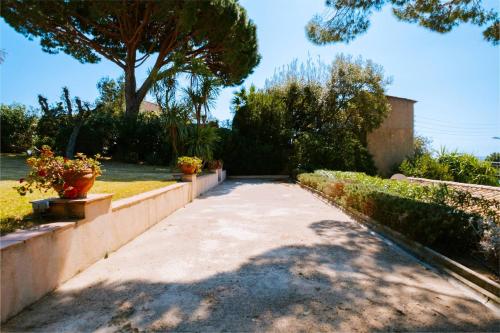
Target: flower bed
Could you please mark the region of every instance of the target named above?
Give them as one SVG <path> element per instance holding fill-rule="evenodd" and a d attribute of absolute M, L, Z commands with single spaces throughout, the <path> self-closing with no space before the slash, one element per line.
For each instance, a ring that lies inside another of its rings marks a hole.
<path fill-rule="evenodd" d="M 414 240 L 445 253 L 456 254 L 479 252 L 483 254 L 493 262 L 498 262 L 500 251 L 500 219 L 495 211 L 500 205 L 498 201 L 472 197 L 469 193 L 451 189 L 445 185 L 429 186 L 409 183 L 405 181 L 386 180 L 376 177 L 371 177 L 360 173 L 319 170 L 314 173 L 302 174 L 297 177 L 301 183 L 324 193 L 339 205 L 355 210 L 366 215 Z"/>

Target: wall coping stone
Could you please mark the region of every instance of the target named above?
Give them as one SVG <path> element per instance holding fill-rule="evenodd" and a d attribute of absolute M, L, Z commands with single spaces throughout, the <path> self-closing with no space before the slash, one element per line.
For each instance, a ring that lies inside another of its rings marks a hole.
<path fill-rule="evenodd" d="M 0 250 L 6 249 L 11 246 L 22 244 L 30 240 L 44 235 L 50 233 L 60 232 L 61 231 L 75 226 L 77 221 L 71 221 L 69 222 L 57 222 L 39 225 L 25 230 L 19 230 L 0 237 Z"/>
<path fill-rule="evenodd" d="M 145 192 L 129 197 L 125 198 L 112 202 L 111 206 L 111 210 L 114 211 L 120 210 L 140 203 L 141 202 L 158 196 L 164 193 L 169 191 L 187 185 L 183 183 L 176 183 L 170 185 L 149 191 Z"/>
<path fill-rule="evenodd" d="M 477 184 L 464 183 L 458 182 L 448 181 L 438 180 L 423 178 L 411 177 L 407 177 L 408 180 L 413 181 L 429 183 L 444 184 L 455 186 L 465 187 L 476 188 L 491 190 L 500 192 L 500 187 Z"/>
<path fill-rule="evenodd" d="M 113 197 L 113 193 L 100 193 L 98 194 L 88 194 L 86 198 L 69 199 L 59 198 L 54 198 L 46 199 L 54 203 L 77 203 L 86 204 L 84 205 L 109 198 Z"/>
<path fill-rule="evenodd" d="M 113 194 L 89 194 L 87 198 L 73 199 L 68 199 L 54 198 L 48 199 L 49 205 L 47 212 L 50 216 L 61 219 L 87 219 L 92 215 L 101 215 L 108 212 Z M 99 205 L 100 207 L 95 210 Z"/>

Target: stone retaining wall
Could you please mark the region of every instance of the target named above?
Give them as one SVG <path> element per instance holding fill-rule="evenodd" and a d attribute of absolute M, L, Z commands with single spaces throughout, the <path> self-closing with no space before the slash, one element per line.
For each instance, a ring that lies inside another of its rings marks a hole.
<path fill-rule="evenodd" d="M 461 183 L 457 182 L 446 181 L 436 180 L 421 178 L 408 177 L 407 179 L 412 182 L 424 184 L 445 184 L 449 186 L 458 190 L 470 192 L 473 196 L 482 197 L 489 200 L 495 200 L 500 201 L 500 187 L 482 185 Z"/>
<path fill-rule="evenodd" d="M 20 231 L 0 237 L 1 265 L 1 321 L 3 322 L 94 263 L 127 243 L 178 209 L 189 203 L 193 198 L 214 187 L 225 180 L 225 171 L 219 170 L 218 172 L 197 177 L 197 181 L 192 183 L 179 183 L 124 199 L 111 202 L 111 195 L 93 195 L 86 199 L 85 210 L 85 218 L 74 221 L 67 221 L 45 224 L 33 229 Z"/>

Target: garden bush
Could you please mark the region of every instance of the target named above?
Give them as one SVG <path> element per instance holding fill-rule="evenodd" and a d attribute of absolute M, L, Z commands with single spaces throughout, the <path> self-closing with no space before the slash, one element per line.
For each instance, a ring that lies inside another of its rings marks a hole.
<path fill-rule="evenodd" d="M 495 186 L 499 185 L 497 177 L 496 170 L 489 161 L 482 161 L 476 157 L 470 154 L 464 154 L 456 152 L 448 152 L 444 149 L 434 158 L 430 152 L 426 152 L 422 154 L 417 154 L 404 160 L 399 167 L 399 171 L 407 176 L 467 183 L 488 185 Z"/>
<path fill-rule="evenodd" d="M 140 113 L 137 118 L 121 117 L 118 126 L 118 138 L 116 146 L 116 151 L 113 151 L 113 157 L 124 162 L 136 163 L 142 161 L 152 164 L 167 164 L 171 158 L 171 146 L 166 134 L 166 130 L 159 115 L 154 113 Z"/>
<path fill-rule="evenodd" d="M 345 56 L 338 56 L 331 65 L 320 64 L 302 68 L 308 68 L 305 73 L 298 72 L 292 66 L 276 74 L 263 90 L 253 87 L 236 92 L 232 102 L 234 117 L 232 123 L 232 133 L 224 159 L 229 172 L 233 174 L 296 174 L 298 170 L 311 171 L 320 168 L 361 171 L 373 174 L 377 171 L 367 148 L 367 134 L 380 126 L 390 109 L 385 93 L 388 81 L 384 76 L 382 68 L 369 61 L 355 60 Z"/>
<path fill-rule="evenodd" d="M 443 151 L 438 157 L 438 162 L 442 165 L 446 165 L 454 181 L 468 183 L 489 185 L 498 186 L 498 181 L 496 177 L 496 169 L 492 166 L 490 162 L 482 161 L 470 154 L 460 154 L 456 152 L 447 152 Z"/>
<path fill-rule="evenodd" d="M 92 113 L 80 129 L 80 133 L 76 142 L 76 151 L 82 152 L 89 155 L 101 154 L 105 156 L 111 156 L 116 151 L 119 138 L 121 118 L 121 116 L 105 110 L 99 110 L 96 112 Z"/>
<path fill-rule="evenodd" d="M 23 152 L 33 146 L 37 119 L 35 115 L 27 109 L 24 105 L 16 104 L 6 105 L 1 103 L 0 108 L 0 118 L 1 152 L 11 152 L 16 153 Z"/>
<path fill-rule="evenodd" d="M 497 213 L 500 209 L 500 201 L 472 197 L 469 193 L 451 189 L 444 185 L 435 185 L 427 186 L 401 181 L 383 179 L 376 177 L 372 177 L 362 173 L 320 170 L 313 173 L 299 174 L 298 179 L 301 183 L 324 193 L 341 206 L 358 211 L 399 232 L 414 240 L 445 253 L 466 253 L 470 251 L 480 251 L 492 260 L 498 260 L 500 252 L 499 233 L 500 218 Z"/>

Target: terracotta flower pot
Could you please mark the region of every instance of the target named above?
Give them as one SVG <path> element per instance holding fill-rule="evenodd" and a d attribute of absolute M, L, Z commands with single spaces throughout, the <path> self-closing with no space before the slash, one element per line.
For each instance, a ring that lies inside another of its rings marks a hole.
<path fill-rule="evenodd" d="M 209 163 L 209 170 L 216 172 L 217 169 L 221 169 L 222 167 L 222 162 L 219 160 L 214 160 Z"/>
<path fill-rule="evenodd" d="M 87 171 L 77 173 L 75 172 L 66 172 L 63 176 L 64 181 L 63 190 L 63 198 L 68 198 L 72 199 L 77 198 L 86 198 L 88 191 L 93 187 L 96 176 L 94 172 L 90 169 L 86 170 Z"/>
<path fill-rule="evenodd" d="M 196 173 L 196 166 L 188 164 L 182 164 L 178 167 L 180 167 L 181 171 L 185 174 L 191 175 Z"/>

